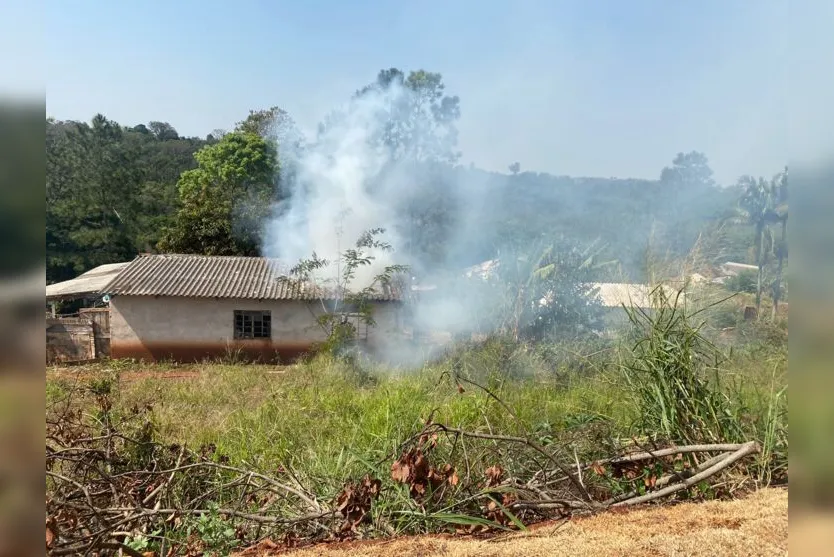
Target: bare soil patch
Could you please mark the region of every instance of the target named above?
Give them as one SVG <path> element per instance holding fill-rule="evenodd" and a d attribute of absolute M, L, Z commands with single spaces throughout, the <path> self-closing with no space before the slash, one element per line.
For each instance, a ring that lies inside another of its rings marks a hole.
<path fill-rule="evenodd" d="M 523 532 L 486 538 L 443 536 L 417 536 L 392 539 L 321 544 L 296 550 L 268 549 L 251 549 L 237 555 L 256 556 L 287 555 L 293 557 L 323 556 L 328 557 L 398 557 L 402 555 L 458 557 L 470 556 L 497 557 L 523 555 L 532 557 L 561 555 L 580 556 L 595 556 L 600 555 L 641 557 L 671 555 L 706 556 L 759 556 L 786 555 L 788 548 L 788 490 L 781 488 L 769 488 L 752 493 L 742 499 L 637 508 L 622 512 L 608 512 L 589 517 L 542 524 Z"/>
<path fill-rule="evenodd" d="M 120 372 L 119 376 L 119 380 L 129 382 L 144 379 L 193 379 L 199 377 L 201 372 L 197 369 L 187 369 L 178 371 L 156 371 L 156 370 Z M 79 367 L 68 366 L 55 369 L 50 371 L 50 376 L 54 378 L 78 380 L 87 380 L 94 379 L 101 376 L 101 370 L 93 371 Z"/>
<path fill-rule="evenodd" d="M 205 372 L 204 367 L 199 364 L 187 364 L 169 368 L 162 367 L 136 368 L 119 371 L 119 380 L 127 382 L 148 379 L 194 379 L 200 377 Z M 87 380 L 100 378 L 105 371 L 110 371 L 106 365 L 100 364 L 87 365 L 80 364 L 78 365 L 65 365 L 48 368 L 47 373 L 49 377 L 57 379 Z M 280 376 L 286 373 L 288 366 L 268 366 L 264 373 L 269 376 Z"/>

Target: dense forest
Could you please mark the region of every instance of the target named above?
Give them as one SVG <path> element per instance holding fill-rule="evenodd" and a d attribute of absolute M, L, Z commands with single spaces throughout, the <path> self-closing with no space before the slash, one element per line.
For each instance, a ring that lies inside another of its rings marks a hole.
<path fill-rule="evenodd" d="M 567 238 L 578 244 L 603 246 L 600 256 L 619 263 L 605 272 L 638 280 L 644 275 L 647 250 L 673 258 L 688 255 L 699 238 L 709 238 L 708 262 L 739 261 L 755 263 L 763 243 L 750 215 L 743 212 L 744 193 L 759 189 L 770 196 L 769 182 L 747 176 L 731 186 L 716 184 L 705 153 L 670 153 L 670 166 L 659 170 L 656 180 L 570 177 L 522 170 L 520 163 L 509 164 L 506 175 L 459 164 L 456 123 L 460 116 L 461 99 L 447 95 L 439 73 L 382 70 L 376 80 L 354 94 L 350 103 L 397 88 L 408 94 L 385 97 L 382 132 L 368 135 L 390 163 L 378 173 L 381 177 L 395 164 L 409 169 L 407 186 L 398 180 L 397 206 L 400 237 L 408 240 L 398 248 L 420 267 L 461 268 L 491 258 L 509 244 L 524 245 L 542 237 Z M 283 109 L 251 110 L 230 132 L 218 130 L 204 138 L 181 136 L 171 123 L 156 121 L 138 125 L 115 122 L 98 113 L 88 123 L 47 118 L 46 241 L 48 283 L 69 279 L 99 264 L 130 260 L 140 252 L 161 252 L 256 255 L 262 253 L 263 222 L 281 208 L 279 201 L 308 186 L 297 171 L 305 152 L 321 148 L 331 131 L 349 116 L 350 107 L 327 115 L 315 137 L 304 137 Z M 381 178 L 364 186 L 382 196 L 391 196 Z"/>

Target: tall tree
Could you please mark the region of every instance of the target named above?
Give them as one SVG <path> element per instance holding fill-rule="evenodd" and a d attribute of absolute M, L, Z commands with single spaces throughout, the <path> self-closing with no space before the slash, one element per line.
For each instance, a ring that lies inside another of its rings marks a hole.
<path fill-rule="evenodd" d="M 200 139 L 179 137 L 169 124 L 157 122 L 146 125 L 122 126 L 100 115 L 89 123 L 46 119 L 46 189 L 47 205 L 46 218 L 47 281 L 68 279 L 99 264 L 129 260 L 139 251 L 151 251 L 159 240 L 161 230 L 170 223 L 179 203 L 176 186 L 181 173 L 197 166 L 192 154 L 206 143 Z"/>
<path fill-rule="evenodd" d="M 226 135 L 217 143 L 205 147 L 196 153 L 197 168 L 184 172 L 178 183 L 181 205 L 172 226 L 166 230 L 159 245 L 161 251 L 215 255 L 258 255 L 264 219 L 268 216 L 274 195 L 275 182 L 279 168 L 274 144 L 254 133 L 234 132 Z"/>
<path fill-rule="evenodd" d="M 170 124 L 166 122 L 153 121 L 148 124 L 148 128 L 153 135 L 160 141 L 174 140 L 179 139 L 179 135 L 175 128 Z"/>
<path fill-rule="evenodd" d="M 287 111 L 277 106 L 262 110 L 251 110 L 246 118 L 236 124 L 235 131 L 256 134 L 266 139 L 273 138 L 281 145 L 286 142 L 301 141 L 300 133 L 294 121 Z"/>
<path fill-rule="evenodd" d="M 52 124 L 47 134 L 47 242 L 48 264 L 62 279 L 99 264 L 126 260 L 135 255 L 134 237 L 137 229 L 137 216 L 136 194 L 142 175 L 135 163 L 137 156 L 135 147 L 125 142 L 123 128 L 100 114 L 94 117 L 90 125 L 71 122 Z"/>
<path fill-rule="evenodd" d="M 690 249 L 706 221 L 714 217 L 723 202 L 717 188 L 707 156 L 703 152 L 692 151 L 687 153 L 678 153 L 672 161 L 672 165 L 663 168 L 660 177 L 660 195 L 650 204 L 650 209 L 665 230 L 666 248 L 676 255 L 685 255 L 686 250 Z"/>
<path fill-rule="evenodd" d="M 678 153 L 674 159 L 671 167 L 666 167 L 661 171 L 660 182 L 673 187 L 683 187 L 693 189 L 704 189 L 714 185 L 713 172 L 709 165 L 708 157 L 703 152 L 692 151 L 688 153 Z"/>
<path fill-rule="evenodd" d="M 382 176 L 372 186 L 377 194 L 398 200 L 397 210 L 401 217 L 397 233 L 406 242 L 400 248 L 418 268 L 439 265 L 445 258 L 444 239 L 448 234 L 459 210 L 459 202 L 455 198 L 454 183 L 448 180 L 447 168 L 459 160 L 457 120 L 460 116 L 460 99 L 456 96 L 448 95 L 441 74 L 422 70 L 406 73 L 396 68 L 381 69 L 375 81 L 355 92 L 351 105 L 356 109 L 371 112 L 374 134 L 370 139 L 374 148 L 385 156 L 388 162 Z M 335 115 L 330 124 L 338 124 L 340 115 Z M 383 191 L 387 187 L 397 191 Z"/>
<path fill-rule="evenodd" d="M 279 199 L 288 196 L 294 187 L 298 174 L 299 163 L 305 149 L 305 139 L 303 134 L 287 111 L 277 106 L 262 110 L 251 110 L 246 119 L 237 123 L 235 131 L 256 134 L 268 141 L 274 141 L 276 145 L 281 172 L 277 182 L 278 190 L 276 195 Z"/>
<path fill-rule="evenodd" d="M 739 185 L 742 189 L 742 196 L 739 203 L 742 213 L 755 229 L 754 249 L 757 268 L 756 305 L 757 315 L 760 311 L 761 305 L 764 267 L 773 248 L 773 238 L 770 224 L 778 220 L 774 211 L 773 185 L 761 177 L 757 179 L 750 176 L 744 176 L 739 179 Z"/>
<path fill-rule="evenodd" d="M 783 277 L 784 261 L 788 256 L 787 232 L 788 210 L 788 168 L 786 165 L 784 170 L 775 176 L 772 182 L 771 194 L 773 198 L 775 206 L 773 212 L 775 217 L 781 226 L 781 237 L 776 249 L 777 259 L 777 266 L 776 277 L 773 286 L 773 305 L 771 318 L 775 319 L 782 296 L 783 290 Z"/>
<path fill-rule="evenodd" d="M 455 163 L 461 155 L 456 149 L 458 136 L 456 123 L 460 116 L 460 102 L 458 97 L 446 95 L 441 74 L 422 70 L 412 71 L 407 75 L 396 67 L 379 71 L 376 81 L 357 91 L 353 100 L 360 100 L 374 95 L 378 97 L 383 124 L 376 139 L 380 146 L 387 149 L 392 161 L 406 160 Z"/>

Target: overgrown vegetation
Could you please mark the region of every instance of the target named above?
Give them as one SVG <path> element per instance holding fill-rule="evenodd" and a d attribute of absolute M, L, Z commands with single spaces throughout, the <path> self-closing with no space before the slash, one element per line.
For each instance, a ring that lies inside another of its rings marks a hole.
<path fill-rule="evenodd" d="M 498 337 L 460 348 L 442 360 L 418 369 L 383 369 L 369 362 L 348 363 L 329 353 L 286 368 L 212 364 L 185 366 L 119 363 L 50 373 L 48 383 L 48 525 L 54 535 L 52 549 L 90 547 L 196 554 L 262 543 L 293 545 L 321 539 L 425 532 L 517 529 L 544 518 L 594 510 L 658 496 L 692 498 L 714 497 L 787 480 L 786 348 L 768 341 L 737 343 L 735 351 L 724 353 L 707 341 L 698 313 L 671 298 L 656 313 L 632 313 L 632 335 L 621 340 L 528 344 Z M 156 373 L 183 366 L 196 377 L 165 380 Z M 717 467 L 720 475 L 698 479 Z"/>
<path fill-rule="evenodd" d="M 483 300 L 502 300 L 494 309 L 490 330 L 501 331 L 516 340 L 540 341 L 545 339 L 579 337 L 602 327 L 602 306 L 597 296 L 599 292 L 592 282 L 600 276 L 600 271 L 615 262 L 598 262 L 600 250 L 594 244 L 581 248 L 562 237 L 552 242 L 539 240 L 528 246 L 512 246 L 499 252 L 494 274 L 487 279 L 493 290 L 483 296 Z"/>
<path fill-rule="evenodd" d="M 359 339 L 358 326 L 367 328 L 376 326 L 371 304 L 373 300 L 397 298 L 402 299 L 405 295 L 402 276 L 408 269 L 405 265 L 392 264 L 385 266 L 369 279 L 362 277 L 364 286 L 356 286 L 357 273 L 371 266 L 379 253 L 385 254 L 392 251 L 392 245 L 377 238 L 385 232 L 382 227 L 363 232 L 352 247 L 341 253 L 335 262 L 322 259 L 314 252 L 310 258 L 299 261 L 282 280 L 296 288 L 312 287 L 315 291 L 310 294 L 317 299 L 319 313 L 316 318 L 317 322 L 323 329 L 328 339 L 317 350 L 346 357 Z"/>
<path fill-rule="evenodd" d="M 740 441 L 743 435 L 738 423 L 731 411 L 732 402 L 722 389 L 720 373 L 722 356 L 710 342 L 702 336 L 697 326 L 693 326 L 677 303 L 677 298 L 670 303 L 665 292 L 658 288 L 652 294 L 658 301 L 659 308 L 647 311 L 640 308 L 627 308 L 627 313 L 639 339 L 632 348 L 632 352 L 622 365 L 631 391 L 639 399 L 640 417 L 638 425 L 641 430 L 673 441 L 691 444 Z"/>
<path fill-rule="evenodd" d="M 525 246 L 542 236 L 568 236 L 579 245 L 602 241 L 601 259 L 619 261 L 617 273 L 635 280 L 644 278 L 644 251 L 650 243 L 658 252 L 685 255 L 705 226 L 736 206 L 745 186 L 719 187 L 703 152 L 678 153 L 656 180 L 575 178 L 524 171 L 516 165 L 508 175 L 455 165 L 461 155 L 457 145 L 457 123 L 464 100 L 447 93 L 441 74 L 425 71 L 404 72 L 394 68 L 381 71 L 375 80 L 352 96 L 354 101 L 398 87 L 412 92 L 386 108 L 385 133 L 370 138 L 375 149 L 387 154 L 409 178 L 404 184 L 397 183 L 397 234 L 404 242 L 398 248 L 420 269 L 471 265 L 496 256 L 496 247 L 511 240 Z M 166 251 L 247 255 L 259 252 L 264 217 L 283 210 L 282 199 L 308 186 L 298 177 L 298 160 L 320 138 L 304 136 L 284 110 L 274 107 L 250 112 L 230 133 L 218 129 L 204 138 L 182 137 L 169 122 L 129 125 L 96 114 L 89 123 L 47 119 L 47 223 L 47 278 L 50 282 L 69 279 L 99 264 L 130 260 L 140 252 Z M 729 221 L 721 231 L 724 254 L 728 259 L 752 262 L 746 224 Z M 478 232 L 459 245 L 449 241 L 456 226 L 477 211 Z M 364 186 L 376 195 L 385 196 L 385 171 Z M 344 115 L 330 114 L 321 125 L 321 133 L 339 124 Z"/>

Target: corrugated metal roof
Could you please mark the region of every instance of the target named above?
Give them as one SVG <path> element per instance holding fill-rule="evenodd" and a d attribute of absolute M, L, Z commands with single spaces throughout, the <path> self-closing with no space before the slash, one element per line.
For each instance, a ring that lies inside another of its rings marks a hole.
<path fill-rule="evenodd" d="M 309 300 L 338 297 L 310 284 L 286 279 L 290 267 L 280 260 L 260 257 L 186 255 L 180 254 L 145 254 L 138 257 L 114 279 L 102 289 L 103 293 L 114 295 L 147 296 L 168 296 L 206 298 L 225 298 L 271 300 Z M 395 292 L 380 292 L 372 298 L 378 301 L 396 301 L 402 298 Z"/>
<path fill-rule="evenodd" d="M 121 262 L 102 265 L 94 268 L 84 273 L 73 279 L 49 285 L 46 285 L 46 300 L 64 299 L 83 296 L 97 293 L 101 288 L 105 286 L 124 268 L 131 262 Z"/>

